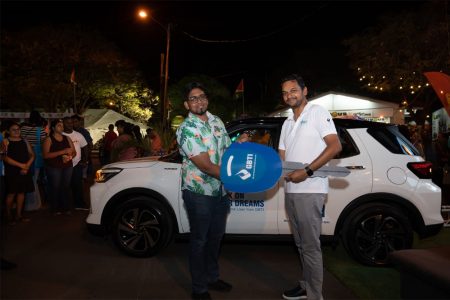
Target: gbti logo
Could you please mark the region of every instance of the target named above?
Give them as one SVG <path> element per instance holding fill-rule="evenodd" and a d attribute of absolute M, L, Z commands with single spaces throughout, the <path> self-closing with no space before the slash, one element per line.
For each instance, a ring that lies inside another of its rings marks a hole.
<path fill-rule="evenodd" d="M 252 153 L 248 154 L 247 155 L 245 169 L 240 170 L 236 175 L 241 176 L 239 177 L 243 180 L 245 180 L 251 177 L 251 173 L 247 170 L 251 170 L 253 168 L 254 160 L 254 154 L 250 154 Z"/>

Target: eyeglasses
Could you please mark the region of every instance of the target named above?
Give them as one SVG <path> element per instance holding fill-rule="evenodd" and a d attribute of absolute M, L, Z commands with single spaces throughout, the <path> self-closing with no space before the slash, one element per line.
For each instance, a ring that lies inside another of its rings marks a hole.
<path fill-rule="evenodd" d="M 205 102 L 208 100 L 207 95 L 205 94 L 201 94 L 197 96 L 191 96 L 187 99 L 190 101 L 195 104 L 199 103 L 200 101 Z"/>

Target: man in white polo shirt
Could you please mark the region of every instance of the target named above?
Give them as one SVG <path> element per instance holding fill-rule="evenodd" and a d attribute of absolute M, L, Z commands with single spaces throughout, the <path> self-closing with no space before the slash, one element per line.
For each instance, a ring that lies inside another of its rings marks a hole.
<path fill-rule="evenodd" d="M 310 178 L 316 170 L 324 165 L 341 151 L 341 145 L 330 113 L 323 107 L 309 103 L 306 98 L 307 94 L 307 89 L 302 78 L 295 73 L 282 79 L 281 84 L 283 101 L 293 110 L 293 115 L 286 119 L 282 128 L 279 145 L 279 153 L 282 160 L 300 162 L 309 164 L 306 168 L 296 170 L 285 175 L 285 197 L 286 209 L 294 237 L 300 256 L 303 278 L 296 287 L 283 293 L 283 298 L 288 300 L 305 299 L 322 299 L 323 268 L 320 238 L 322 219 L 322 210 L 328 191 L 328 178 L 316 177 Z"/>
<path fill-rule="evenodd" d="M 73 204 L 76 210 L 84 210 L 89 209 L 84 200 L 83 191 L 83 168 L 87 166 L 88 160 L 88 144 L 86 140 L 82 134 L 74 130 L 73 129 L 73 121 L 71 117 L 64 117 L 63 120 L 64 130 L 63 135 L 69 136 L 72 141 L 76 151 L 76 156 L 72 159 L 73 165 L 73 169 L 71 182 L 71 186 L 73 198 Z"/>

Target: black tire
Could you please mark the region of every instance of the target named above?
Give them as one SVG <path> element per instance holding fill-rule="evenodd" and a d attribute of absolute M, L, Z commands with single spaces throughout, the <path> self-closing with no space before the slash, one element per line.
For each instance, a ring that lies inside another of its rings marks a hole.
<path fill-rule="evenodd" d="M 368 266 L 387 266 L 389 253 L 396 250 L 407 249 L 412 247 L 413 239 L 413 232 L 411 224 L 407 217 L 396 207 L 381 203 L 369 203 L 357 208 L 348 215 L 344 224 L 342 235 L 344 245 L 349 254 L 357 261 Z"/>
<path fill-rule="evenodd" d="M 112 236 L 114 241 L 118 248 L 129 256 L 138 257 L 147 257 L 155 255 L 167 246 L 172 239 L 173 233 L 173 221 L 167 208 L 160 202 L 154 199 L 143 196 L 139 196 L 129 200 L 117 209 L 114 216 L 112 231 Z"/>

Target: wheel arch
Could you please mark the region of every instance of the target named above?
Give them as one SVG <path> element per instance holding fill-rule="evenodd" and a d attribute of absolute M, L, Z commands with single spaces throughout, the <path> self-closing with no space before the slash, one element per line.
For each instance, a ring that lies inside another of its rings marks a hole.
<path fill-rule="evenodd" d="M 144 188 L 128 188 L 130 189 L 123 190 L 113 196 L 108 202 L 103 211 L 101 219 L 101 223 L 104 227 L 107 233 L 111 232 L 111 227 L 114 217 L 114 213 L 117 208 L 124 203 L 128 199 L 132 197 L 144 196 L 149 197 L 158 201 L 162 204 L 168 209 L 170 216 L 173 220 L 174 228 L 175 233 L 180 231 L 179 230 L 178 224 L 175 212 L 173 208 L 165 197 L 156 191 Z"/>
<path fill-rule="evenodd" d="M 362 205 L 369 203 L 381 203 L 397 207 L 400 211 L 405 212 L 405 214 L 412 226 L 413 230 L 419 233 L 422 231 L 425 226 L 424 221 L 421 214 L 417 208 L 409 201 L 404 198 L 394 194 L 388 193 L 374 193 L 361 196 L 350 202 L 344 209 L 340 215 L 336 225 L 334 233 L 336 237 L 340 236 L 346 220 L 350 213 L 354 210 Z"/>

